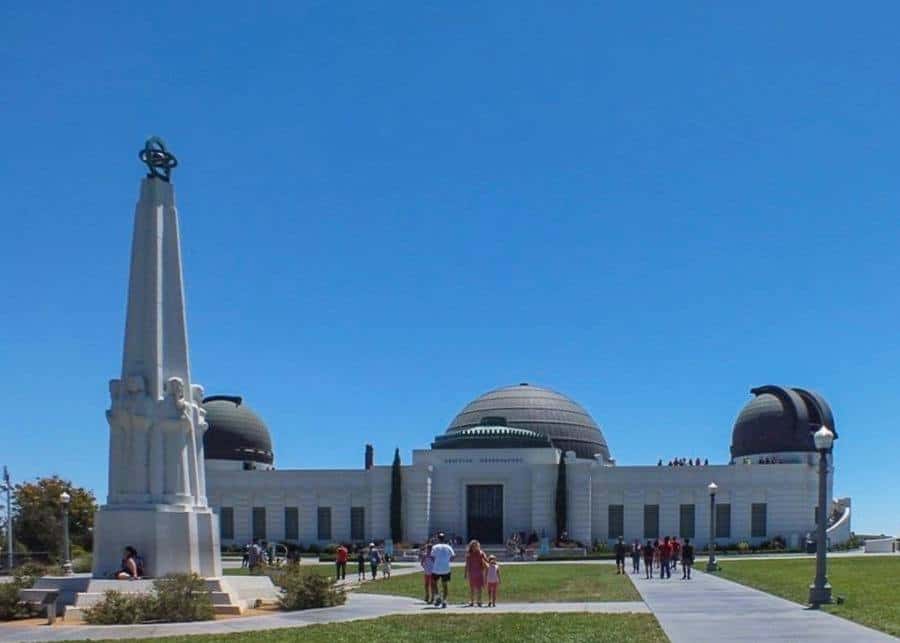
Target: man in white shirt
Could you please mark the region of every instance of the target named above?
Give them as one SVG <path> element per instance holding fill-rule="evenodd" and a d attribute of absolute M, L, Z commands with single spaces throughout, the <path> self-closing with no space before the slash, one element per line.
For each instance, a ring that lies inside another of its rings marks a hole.
<path fill-rule="evenodd" d="M 441 586 L 441 592 L 435 599 L 434 605 L 446 608 L 447 604 L 446 600 L 448 595 L 448 584 L 451 578 L 451 569 L 450 564 L 455 556 L 455 552 L 450 545 L 446 543 L 446 537 L 444 533 L 438 533 L 438 543 L 432 547 L 432 556 L 434 560 L 432 575 L 436 580 L 440 580 Z"/>

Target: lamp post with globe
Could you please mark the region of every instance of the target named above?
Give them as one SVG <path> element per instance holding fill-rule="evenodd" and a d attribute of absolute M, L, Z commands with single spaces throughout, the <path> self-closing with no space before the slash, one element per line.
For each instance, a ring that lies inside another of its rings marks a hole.
<path fill-rule="evenodd" d="M 709 556 L 706 571 L 711 572 L 717 571 L 717 565 L 715 555 L 715 498 L 718 487 L 715 482 L 711 482 L 707 487 L 709 492 L 710 497 L 709 546 Z"/>
<path fill-rule="evenodd" d="M 71 559 L 69 533 L 69 519 L 68 514 L 69 504 L 71 500 L 71 495 L 64 490 L 60 496 L 60 501 L 62 506 L 63 522 L 63 562 L 62 567 L 65 575 L 73 575 L 73 570 Z"/>
<path fill-rule="evenodd" d="M 826 577 L 826 518 L 828 454 L 831 450 L 835 434 L 824 425 L 813 434 L 815 446 L 819 453 L 818 490 L 818 511 L 816 549 L 816 575 L 813 583 L 809 588 L 809 604 L 813 607 L 818 607 L 823 604 L 828 604 L 832 602 L 831 593 L 832 589 Z"/>

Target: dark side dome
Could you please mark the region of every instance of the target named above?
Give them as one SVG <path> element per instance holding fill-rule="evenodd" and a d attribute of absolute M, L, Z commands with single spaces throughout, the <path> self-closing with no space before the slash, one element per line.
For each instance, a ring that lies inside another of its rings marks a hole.
<path fill-rule="evenodd" d="M 507 427 L 527 430 L 531 435 L 512 433 L 507 438 L 516 438 L 503 445 L 514 449 L 519 442 L 524 441 L 535 446 L 546 446 L 545 442 L 536 436 L 543 436 L 549 439 L 553 446 L 564 451 L 574 451 L 579 458 L 592 459 L 599 453 L 606 461 L 611 459 L 607 443 L 598 425 L 583 407 L 560 393 L 538 386 L 524 383 L 489 391 L 466 405 L 450 424 L 444 436 L 436 440 L 435 444 L 448 447 L 455 441 L 462 446 L 471 444 L 472 433 L 467 431 L 476 427 L 490 427 L 495 429 L 494 439 L 503 437 L 496 432 L 496 427 Z M 458 436 L 459 440 L 448 441 L 449 436 Z"/>
<path fill-rule="evenodd" d="M 837 433 L 831 408 L 818 393 L 802 389 L 768 385 L 751 389 L 754 398 L 742 409 L 735 422 L 732 435 L 731 456 L 735 458 L 758 454 L 816 451 L 812 435 L 822 425 L 828 426 L 837 439 Z"/>
<path fill-rule="evenodd" d="M 255 412 L 244 403 L 242 398 L 238 396 L 215 395 L 204 398 L 202 406 L 206 411 L 207 430 L 204 436 L 204 451 L 206 460 L 232 460 L 261 463 L 271 465 L 274 459 L 271 438 L 268 428 Z"/>

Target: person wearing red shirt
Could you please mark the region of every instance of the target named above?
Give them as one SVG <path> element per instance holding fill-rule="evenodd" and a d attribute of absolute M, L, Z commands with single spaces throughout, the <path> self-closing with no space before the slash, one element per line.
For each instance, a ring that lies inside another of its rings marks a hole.
<path fill-rule="evenodd" d="M 336 576 L 336 580 L 341 580 L 346 578 L 346 566 L 349 554 L 348 549 L 341 543 L 335 551 Z"/>
<path fill-rule="evenodd" d="M 666 536 L 660 546 L 660 578 L 671 578 L 670 567 L 670 562 L 672 554 L 672 545 L 668 536 Z"/>

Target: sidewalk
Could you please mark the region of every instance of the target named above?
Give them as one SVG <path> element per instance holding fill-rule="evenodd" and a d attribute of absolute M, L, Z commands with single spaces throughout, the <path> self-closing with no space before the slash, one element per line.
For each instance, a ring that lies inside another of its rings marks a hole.
<path fill-rule="evenodd" d="M 192 634 L 225 634 L 239 632 L 269 630 L 325 623 L 342 622 L 392 615 L 471 614 L 477 618 L 478 614 L 570 612 L 611 613 L 650 612 L 644 602 L 550 603 L 502 603 L 496 608 L 471 608 L 455 605 L 442 609 L 427 605 L 423 601 L 410 598 L 354 592 L 349 594 L 347 603 L 341 607 L 277 613 L 269 615 L 206 622 L 115 626 L 63 625 L 34 627 L 9 625 L 0 627 L 0 643 L 18 642 L 113 639 L 171 636 L 180 636 Z"/>
<path fill-rule="evenodd" d="M 692 581 L 681 581 L 681 570 L 669 580 L 651 579 L 636 575 L 630 576 L 640 594 L 657 619 L 672 643 L 694 643 L 738 641 L 802 641 L 854 643 L 898 641 L 893 637 L 818 610 L 809 610 L 800 605 L 758 590 L 694 570 Z"/>

